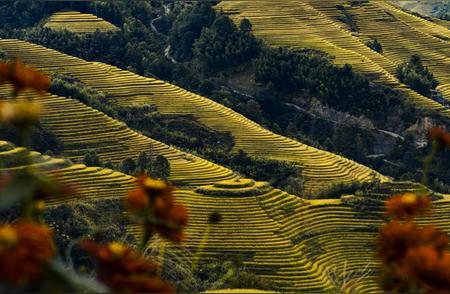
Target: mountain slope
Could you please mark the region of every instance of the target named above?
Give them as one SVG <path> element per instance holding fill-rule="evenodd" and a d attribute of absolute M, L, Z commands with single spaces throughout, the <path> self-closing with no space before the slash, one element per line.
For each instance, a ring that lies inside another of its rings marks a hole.
<path fill-rule="evenodd" d="M 165 114 L 191 115 L 201 123 L 215 130 L 232 133 L 235 143 L 235 149 L 242 149 L 251 155 L 283 161 L 290 161 L 302 167 L 305 180 L 305 194 L 312 194 L 335 183 L 357 181 L 367 181 L 376 178 L 385 182 L 388 178 L 364 166 L 337 155 L 311 147 L 291 139 L 274 134 L 252 121 L 226 107 L 206 98 L 165 82 L 151 78 L 146 78 L 118 68 L 97 62 L 87 62 L 44 47 L 17 40 L 0 40 L 0 47 L 12 58 L 17 57 L 32 65 L 44 70 L 69 74 L 93 88 L 112 95 L 116 104 L 123 106 L 155 105 L 160 113 Z"/>
<path fill-rule="evenodd" d="M 200 250 L 200 262 L 211 262 L 210 258 L 223 260 L 225 256 L 239 258 L 245 265 L 259 276 L 269 280 L 273 289 L 301 293 L 322 293 L 329 290 L 341 290 L 344 280 L 348 288 L 360 293 L 381 293 L 377 281 L 378 265 L 374 251 L 377 228 L 383 222 L 378 208 L 373 207 L 366 211 L 357 210 L 340 200 L 321 200 L 307 201 L 270 187 L 263 183 L 242 179 L 238 181 L 225 181 L 193 191 L 179 190 L 175 192 L 177 200 L 189 207 L 190 215 L 187 228 L 188 238 L 181 246 L 194 254 Z M 121 198 L 136 186 L 134 178 L 108 169 L 94 168 L 87 168 L 83 165 L 72 165 L 67 161 L 31 152 L 33 162 L 51 173 L 58 175 L 61 181 L 75 185 L 80 190 L 72 197 L 50 201 L 50 205 L 93 200 Z M 434 202 L 433 215 L 419 219 L 419 224 L 432 224 L 450 233 L 447 216 L 450 211 L 450 202 L 447 198 Z M 0 144 L 0 162 L 5 163 L 25 150 L 3 141 Z M 222 220 L 217 224 L 209 224 L 208 219 L 211 212 L 219 212 Z M 393 191 L 409 190 L 410 182 L 397 186 L 387 185 Z M 128 226 L 128 232 L 139 238 L 140 231 L 138 226 Z M 11 164 L 8 168 L 2 167 L 1 171 L 18 169 L 24 166 Z M 167 252 L 171 252 L 172 244 L 164 243 Z M 172 250 L 176 250 L 181 245 L 176 245 Z"/>
<path fill-rule="evenodd" d="M 152 156 L 163 155 L 169 160 L 171 169 L 169 179 L 180 185 L 190 185 L 194 186 L 208 184 L 227 179 L 233 179 L 237 177 L 232 171 L 223 167 L 156 141 L 130 130 L 126 125 L 113 119 L 98 111 L 91 108 L 76 100 L 47 94 L 41 96 L 27 91 L 26 95 L 41 103 L 45 109 L 40 122 L 54 132 L 64 145 L 64 155 L 68 158 L 75 161 L 81 161 L 88 150 L 95 150 L 103 161 L 111 160 L 116 163 L 130 157 L 136 159 L 140 152 L 149 152 Z M 11 91 L 6 85 L 0 88 L 0 94 L 6 95 Z"/>
<path fill-rule="evenodd" d="M 220 2 L 217 8 L 222 9 L 237 22 L 246 17 L 252 22 L 254 34 L 274 46 L 284 46 L 292 48 L 314 48 L 324 51 L 333 56 L 336 64 L 350 63 L 357 71 L 374 77 L 377 82 L 392 86 L 406 94 L 414 105 L 426 111 L 435 111 L 446 116 L 450 115 L 450 110 L 445 108 L 440 104 L 405 87 L 394 77 L 396 65 L 408 59 L 414 52 L 422 55 L 424 64 L 430 68 L 440 82 L 446 98 L 450 99 L 449 93 L 446 89 L 450 83 L 448 72 L 450 65 L 450 33 L 448 29 L 407 13 L 386 1 L 371 0 L 367 1 L 354 1 L 328 0 L 320 1 L 306 0 L 271 1 L 270 9 L 265 9 L 266 1 L 225 1 Z M 370 38 L 377 38 L 383 46 L 383 54 L 378 53 L 367 47 L 364 43 Z M 352 32 L 344 23 L 337 20 L 344 16 L 344 11 L 347 16 L 347 21 L 352 22 L 359 32 Z"/>
<path fill-rule="evenodd" d="M 220 190 L 220 188 L 198 191 L 176 191 L 177 199 L 188 207 L 191 215 L 187 228 L 188 240 L 183 246 L 195 255 L 201 250 L 200 257 L 205 260 L 209 258 L 221 259 L 225 256 L 238 256 L 245 266 L 271 282 L 272 289 L 300 293 L 323 293 L 331 290 L 344 291 L 342 287 L 353 293 L 382 293 L 379 284 L 379 262 L 376 256 L 376 237 L 379 226 L 385 222 L 380 203 L 374 205 L 364 196 L 358 198 L 359 205 L 354 206 L 343 200 L 318 200 L 306 201 L 276 189 L 263 190 L 258 193 L 237 194 L 233 197 L 232 188 Z M 447 216 L 450 211 L 450 201 L 446 199 L 433 202 L 433 214 L 418 219 L 419 225 L 432 224 L 450 233 Z M 392 192 L 408 191 L 413 185 L 409 183 L 400 183 L 396 185 L 385 185 Z M 209 224 L 208 219 L 210 212 L 219 212 L 223 220 L 218 224 Z M 137 235 L 138 227 L 130 227 L 129 232 Z M 179 247 L 164 243 L 166 247 L 175 251 Z"/>

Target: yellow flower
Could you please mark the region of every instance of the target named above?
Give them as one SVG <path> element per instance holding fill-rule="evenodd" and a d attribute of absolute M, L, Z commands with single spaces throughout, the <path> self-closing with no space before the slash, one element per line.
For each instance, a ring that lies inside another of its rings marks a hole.
<path fill-rule="evenodd" d="M 110 242 L 112 243 L 108 243 L 108 248 L 111 254 L 115 257 L 121 257 L 123 254 L 127 249 L 125 246 L 117 242 Z"/>
<path fill-rule="evenodd" d="M 0 122 L 7 123 L 13 125 L 19 128 L 23 128 L 32 125 L 38 121 L 41 113 L 42 113 L 42 108 L 41 104 L 34 102 L 0 102 Z"/>
<path fill-rule="evenodd" d="M 41 212 L 43 212 L 45 208 L 45 202 L 41 200 L 39 200 L 38 202 L 37 200 L 35 207 L 36 211 Z"/>
<path fill-rule="evenodd" d="M 1 227 L 0 228 L 0 248 L 10 248 L 17 244 L 18 240 L 18 236 L 16 230 L 10 226 L 6 225 Z"/>

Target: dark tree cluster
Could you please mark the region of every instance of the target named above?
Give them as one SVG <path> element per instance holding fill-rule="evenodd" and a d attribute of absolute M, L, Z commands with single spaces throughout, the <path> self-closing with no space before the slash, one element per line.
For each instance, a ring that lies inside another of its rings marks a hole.
<path fill-rule="evenodd" d="M 237 28 L 230 18 L 224 15 L 218 15 L 210 28 L 204 28 L 200 36 L 194 43 L 194 56 L 198 64 L 207 71 L 216 71 L 237 66 L 254 58 L 258 55 L 261 47 L 260 43 L 251 33 L 251 24 L 245 19 L 241 22 L 240 29 Z"/>
<path fill-rule="evenodd" d="M 402 103 L 397 94 L 390 90 L 373 86 L 367 77 L 355 72 L 349 64 L 339 67 L 332 64 L 327 56 L 308 51 L 294 51 L 281 48 L 276 49 L 268 48 L 263 53 L 255 62 L 255 77 L 258 82 L 271 85 L 278 91 L 288 93 L 305 91 L 311 96 L 317 98 L 325 104 L 335 109 L 357 115 L 361 114 L 373 119 L 380 119 L 379 114 L 388 107 Z"/>
<path fill-rule="evenodd" d="M 409 86 L 414 90 L 421 94 L 426 96 L 430 96 L 432 90 L 436 88 L 439 83 L 434 77 L 432 73 L 423 64 L 420 56 L 415 54 L 410 57 L 409 62 L 401 63 L 397 68 L 396 73 L 399 80 Z"/>
<path fill-rule="evenodd" d="M 39 123 L 30 129 L 31 138 L 30 139 L 30 148 L 41 153 L 52 155 L 60 155 L 63 150 L 63 144 L 51 130 L 43 127 L 41 123 Z M 20 146 L 20 136 L 18 130 L 10 126 L 2 124 L 0 127 L 0 139 L 11 142 L 17 146 Z"/>
<path fill-rule="evenodd" d="M 130 157 L 123 159 L 119 164 L 113 164 L 110 160 L 104 164 L 97 154 L 95 150 L 88 150 L 84 157 L 83 162 L 86 166 L 101 167 L 117 170 L 128 175 L 137 176 L 144 174 L 157 179 L 168 181 L 170 173 L 170 162 L 162 155 L 154 155 L 149 152 L 141 152 L 136 160 Z"/>
<path fill-rule="evenodd" d="M 189 9 L 184 10 L 176 19 L 173 24 L 168 40 L 171 47 L 171 53 L 174 58 L 179 61 L 187 61 L 193 59 L 193 45 L 196 39 L 201 35 L 203 28 L 211 26 L 216 16 L 216 12 L 209 1 L 198 1 Z"/>
<path fill-rule="evenodd" d="M 373 50 L 379 53 L 383 53 L 383 49 L 381 43 L 375 38 L 376 39 L 372 39 L 366 42 L 366 45 Z"/>

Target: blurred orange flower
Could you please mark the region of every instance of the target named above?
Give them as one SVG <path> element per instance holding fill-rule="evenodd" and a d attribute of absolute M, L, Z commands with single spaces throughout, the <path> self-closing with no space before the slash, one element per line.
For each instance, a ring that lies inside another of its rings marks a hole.
<path fill-rule="evenodd" d="M 410 219 L 417 215 L 422 214 L 430 210 L 430 199 L 426 196 L 418 196 L 414 193 L 403 193 L 405 194 L 396 195 L 390 198 L 386 203 L 386 210 L 385 214 L 399 220 L 406 219 Z"/>
<path fill-rule="evenodd" d="M 152 263 L 139 253 L 126 246 L 116 242 L 100 245 L 91 241 L 83 241 L 80 246 L 96 259 L 98 266 L 97 272 L 99 280 L 103 282 L 115 292 L 140 293 L 173 293 L 175 289 L 173 286 L 161 280 L 157 274 L 157 265 Z"/>
<path fill-rule="evenodd" d="M 129 193 L 125 201 L 125 205 L 130 212 L 143 217 L 143 222 L 147 231 L 156 231 L 162 236 L 172 241 L 182 241 L 185 237 L 183 232 L 183 228 L 187 223 L 188 213 L 186 208 L 182 205 L 175 202 L 175 198 L 173 194 L 174 187 L 162 181 L 152 179 L 142 175 L 138 180 L 138 188 Z"/>
<path fill-rule="evenodd" d="M 434 247 L 430 246 L 422 246 L 411 250 L 409 250 L 405 257 L 406 265 L 405 267 L 409 275 L 424 284 L 424 288 L 428 290 L 428 293 L 450 293 L 450 255 L 447 251 L 443 252 L 436 251 Z"/>
<path fill-rule="evenodd" d="M 43 265 L 55 257 L 55 247 L 52 240 L 52 233 L 49 227 L 38 224 L 23 222 L 12 224 L 0 225 L 0 281 L 15 284 L 20 284 L 35 281 L 40 277 L 43 271 Z"/>
<path fill-rule="evenodd" d="M 127 209 L 131 212 L 136 213 L 144 212 L 147 207 L 148 207 L 150 201 L 148 196 L 145 190 L 140 187 L 138 187 L 138 188 L 128 193 L 127 197 L 125 200 L 125 205 Z"/>
<path fill-rule="evenodd" d="M 383 227 L 380 231 L 378 238 L 379 250 L 379 254 L 384 260 L 385 264 L 398 263 L 402 263 L 405 255 L 409 250 L 423 246 L 431 246 L 436 252 L 442 252 L 446 249 L 448 242 L 446 235 L 441 231 L 430 225 L 422 228 L 417 227 L 413 222 L 407 222 L 403 223 L 396 221 L 392 221 Z"/>
<path fill-rule="evenodd" d="M 450 148 L 450 134 L 449 134 L 444 130 L 443 129 L 438 127 L 433 127 L 435 128 L 431 128 L 429 132 L 429 138 L 434 141 L 436 141 L 439 145 L 441 147 L 445 147 Z"/>
<path fill-rule="evenodd" d="M 50 85 L 50 80 L 48 76 L 44 74 L 33 68 L 26 66 L 18 60 L 11 62 L 0 62 L 0 83 L 10 82 L 13 86 L 15 96 L 21 91 L 27 88 L 30 88 L 34 90 L 39 92 L 43 92 L 48 90 Z"/>

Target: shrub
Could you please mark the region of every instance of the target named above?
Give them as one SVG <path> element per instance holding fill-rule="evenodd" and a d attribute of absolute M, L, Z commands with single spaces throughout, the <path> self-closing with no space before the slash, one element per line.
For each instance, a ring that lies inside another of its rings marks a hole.
<path fill-rule="evenodd" d="M 381 43 L 375 38 L 376 39 L 372 39 L 366 42 L 366 45 L 373 50 L 379 53 L 383 53 L 383 51 Z"/>
<path fill-rule="evenodd" d="M 96 167 L 100 167 L 102 166 L 102 162 L 101 161 L 95 150 L 89 150 L 85 155 L 83 161 L 83 163 L 87 166 Z"/>
<path fill-rule="evenodd" d="M 415 54 L 411 56 L 410 61 L 401 64 L 397 67 L 396 72 L 398 79 L 402 82 L 406 84 L 419 93 L 426 96 L 430 96 L 431 90 L 434 89 L 438 86 L 439 82 L 435 79 L 433 75 L 422 63 L 421 57 Z"/>

